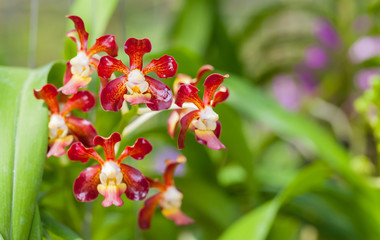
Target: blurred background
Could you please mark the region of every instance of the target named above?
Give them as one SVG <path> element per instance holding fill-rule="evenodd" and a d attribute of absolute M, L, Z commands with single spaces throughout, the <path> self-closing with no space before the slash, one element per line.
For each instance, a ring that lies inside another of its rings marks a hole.
<path fill-rule="evenodd" d="M 146 61 L 168 54 L 174 56 L 179 65 L 178 72 L 195 77 L 197 71 L 203 64 L 212 64 L 217 73 L 227 73 L 231 75 L 225 82 L 231 93 L 230 99 L 216 108 L 222 124 L 221 140 L 227 147 L 226 151 L 213 151 L 197 143 L 190 132 L 187 137 L 186 148 L 182 152 L 189 161 L 178 173 L 175 184 L 184 194 L 183 211 L 195 220 L 194 224 L 178 228 L 157 210 L 150 231 L 139 231 L 136 220 L 142 202 L 125 201 L 124 207 L 102 208 L 101 197 L 90 203 L 77 203 L 72 192 L 72 183 L 84 167 L 81 163 L 71 163 L 66 157 L 47 159 L 39 201 L 46 239 L 71 239 L 59 231 L 74 232 L 84 239 L 200 239 L 343 240 L 380 239 L 380 211 L 378 145 L 380 126 L 377 115 L 380 102 L 377 74 L 380 74 L 380 0 L 272 0 L 132 0 L 126 1 L 78 0 L 74 1 L 60 0 L 0 0 L 0 65 L 37 68 L 53 61 L 63 61 L 73 57 L 74 44 L 65 38 L 65 33 L 74 26 L 64 15 L 75 14 L 83 18 L 90 36 L 90 45 L 101 35 L 114 34 L 119 47 L 119 57 L 125 62 L 129 61 L 122 48 L 128 37 L 149 38 L 152 43 L 152 53 L 146 55 Z M 121 147 L 133 143 L 137 137 L 147 137 L 155 149 L 144 161 L 134 162 L 129 158 L 127 163 L 137 167 L 146 175 L 159 177 L 162 173 L 164 159 L 177 156 L 176 141 L 167 136 L 166 123 L 169 112 L 163 112 L 123 140 Z M 120 113 L 104 113 L 99 106 L 87 115 L 93 120 L 100 135 L 107 136 L 114 131 L 120 120 Z M 61 84 L 63 69 L 56 69 L 56 74 L 49 75 L 49 81 Z M 89 88 L 97 92 L 98 86 L 93 82 Z M 166 82 L 170 87 L 173 78 Z"/>

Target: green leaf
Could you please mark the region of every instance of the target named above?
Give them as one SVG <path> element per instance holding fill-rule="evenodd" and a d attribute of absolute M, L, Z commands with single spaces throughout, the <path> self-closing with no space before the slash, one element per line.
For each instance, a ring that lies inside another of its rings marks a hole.
<path fill-rule="evenodd" d="M 221 240 L 236 239 L 246 239 L 263 240 L 265 239 L 276 216 L 278 211 L 283 204 L 296 196 L 320 186 L 328 177 L 330 174 L 330 169 L 318 162 L 305 168 L 300 172 L 286 189 L 274 199 L 253 210 L 241 218 L 225 231 L 220 238 Z"/>
<path fill-rule="evenodd" d="M 42 223 L 44 227 L 56 235 L 66 240 L 81 240 L 82 238 L 80 237 L 74 232 L 66 226 L 58 222 L 52 218 L 44 214 L 41 215 L 42 221 Z"/>
<path fill-rule="evenodd" d="M 211 35 L 212 23 L 212 4 L 207 0 L 187 0 L 185 5 L 177 21 L 173 31 L 173 38 L 175 45 L 188 47 L 191 50 L 200 54 L 204 53 Z"/>
<path fill-rule="evenodd" d="M 33 240 L 34 239 L 42 239 L 42 227 L 40 215 L 39 211 L 39 207 L 36 207 L 36 209 L 33 220 L 31 231 L 29 237 L 29 239 Z"/>
<path fill-rule="evenodd" d="M 2 98 L 0 102 L 0 117 L 2 121 L 0 128 L 1 163 L 0 172 L 0 233 L 7 239 L 26 239 L 29 234 L 33 219 L 39 186 L 41 181 L 44 163 L 47 147 L 47 110 L 42 101 L 36 100 L 33 94 L 33 88 L 40 88 L 46 83 L 51 64 L 42 68 L 36 70 L 8 67 L 0 67 L 0 80 L 2 87 L 0 91 Z"/>

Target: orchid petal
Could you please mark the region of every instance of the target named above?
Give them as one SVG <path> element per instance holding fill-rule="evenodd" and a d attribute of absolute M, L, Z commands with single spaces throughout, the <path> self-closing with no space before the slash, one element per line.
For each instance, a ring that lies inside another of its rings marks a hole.
<path fill-rule="evenodd" d="M 136 93 L 132 94 L 132 95 L 130 94 L 124 95 L 124 100 L 128 102 L 132 105 L 141 104 L 146 103 L 144 104 L 151 103 L 151 101 L 152 95 L 149 93 L 142 94 Z"/>
<path fill-rule="evenodd" d="M 120 185 L 110 184 L 106 185 L 100 184 L 97 187 L 98 192 L 104 196 L 105 198 L 102 202 L 103 207 L 108 207 L 112 205 L 118 206 L 119 207 L 123 205 L 124 203 L 122 199 L 121 200 L 121 195 L 125 192 L 127 187 L 125 183 L 118 184 Z"/>
<path fill-rule="evenodd" d="M 121 141 L 121 137 L 119 133 L 118 132 L 114 132 L 110 137 L 106 138 L 104 138 L 100 136 L 96 136 L 94 139 L 94 145 L 100 145 L 104 150 L 106 162 L 108 160 L 115 160 L 115 151 L 114 147 L 116 143 Z"/>
<path fill-rule="evenodd" d="M 78 34 L 81 45 L 81 50 L 87 51 L 88 34 L 85 29 L 84 23 L 82 19 L 80 17 L 72 15 L 65 16 L 72 20 L 75 26 L 75 28 Z"/>
<path fill-rule="evenodd" d="M 185 215 L 180 209 L 163 209 L 162 212 L 163 215 L 167 218 L 174 221 L 176 225 L 186 225 L 190 224 L 194 222 L 194 220 Z"/>
<path fill-rule="evenodd" d="M 156 73 L 159 78 L 164 78 L 173 77 L 177 71 L 178 65 L 173 57 L 166 55 L 164 55 L 158 59 L 154 59 L 143 69 L 143 73 L 144 75 L 150 72 L 152 72 Z"/>
<path fill-rule="evenodd" d="M 219 91 L 216 92 L 213 99 L 212 103 L 212 107 L 214 107 L 218 104 L 224 102 L 229 97 L 229 93 L 228 89 L 224 86 L 221 86 Z"/>
<path fill-rule="evenodd" d="M 130 69 L 132 70 L 137 69 L 142 70 L 143 59 L 143 55 L 150 52 L 151 50 L 151 44 L 149 40 L 147 39 L 141 39 L 141 40 L 134 38 L 129 38 L 126 42 L 124 46 L 125 53 L 129 56 L 130 60 Z"/>
<path fill-rule="evenodd" d="M 113 57 L 116 57 L 118 54 L 118 49 L 117 45 L 115 41 L 115 36 L 111 35 L 106 35 L 96 39 L 96 40 L 95 44 L 90 48 L 88 52 L 88 56 L 90 57 L 97 53 L 101 52 L 105 52 L 109 55 Z"/>
<path fill-rule="evenodd" d="M 73 40 L 75 43 L 77 47 L 77 48 L 78 53 L 81 49 L 81 43 L 79 39 L 78 38 L 78 33 L 76 29 L 75 29 L 68 31 L 66 34 L 66 36 Z"/>
<path fill-rule="evenodd" d="M 221 84 L 222 84 L 225 78 L 229 77 L 229 75 L 228 74 L 223 76 L 223 75 L 214 73 L 216 74 L 212 74 L 207 77 L 204 84 L 205 88 L 204 96 L 203 97 L 203 101 L 204 105 L 210 105 L 211 102 L 214 96 L 214 94 L 220 85 Z"/>
<path fill-rule="evenodd" d="M 109 79 L 114 72 L 119 72 L 123 73 L 127 75 L 130 71 L 127 66 L 125 66 L 122 62 L 122 61 L 110 56 L 103 56 L 100 60 L 98 67 L 98 76 L 104 78 Z"/>
<path fill-rule="evenodd" d="M 184 147 L 186 133 L 189 126 L 193 120 L 199 116 L 200 111 L 199 110 L 195 110 L 187 114 L 182 118 L 180 122 L 181 124 L 181 129 L 179 134 L 177 144 L 178 142 L 178 147 L 179 149 L 183 149 Z"/>
<path fill-rule="evenodd" d="M 69 82 L 73 75 L 71 71 L 71 68 L 72 66 L 69 60 L 66 64 L 67 68 L 66 66 L 66 69 L 64 77 L 64 84 L 67 84 Z"/>
<path fill-rule="evenodd" d="M 182 85 L 179 89 L 174 103 L 181 107 L 185 103 L 194 103 L 198 108 L 199 109 L 203 109 L 204 107 L 204 105 L 202 101 L 197 94 L 199 90 L 195 87 L 191 85 Z"/>
<path fill-rule="evenodd" d="M 195 132 L 196 138 L 198 142 L 205 145 L 211 149 L 218 150 L 225 149 L 225 146 L 222 144 L 213 131 L 209 130 L 195 130 Z"/>
<path fill-rule="evenodd" d="M 151 221 L 155 212 L 155 210 L 160 199 L 162 199 L 162 193 L 157 193 L 149 198 L 144 202 L 144 206 L 140 209 L 138 217 L 138 222 L 140 229 L 149 229 L 151 224 Z"/>
<path fill-rule="evenodd" d="M 94 146 L 93 141 L 95 136 L 97 136 L 97 132 L 96 130 L 91 123 L 91 122 L 86 119 L 76 117 L 72 116 L 68 116 L 67 118 L 66 116 L 66 124 L 70 131 L 80 142 L 84 144 L 84 146 L 89 147 Z"/>
<path fill-rule="evenodd" d="M 166 167 L 163 176 L 164 183 L 166 187 L 174 186 L 174 182 L 173 178 L 176 167 L 180 164 L 186 162 L 186 158 L 182 155 L 179 155 L 177 159 L 177 161 L 170 160 L 170 159 L 166 161 Z"/>
<path fill-rule="evenodd" d="M 58 91 L 60 91 L 66 95 L 71 95 L 77 93 L 79 88 L 80 88 L 84 87 L 88 85 L 92 79 L 91 77 L 85 77 L 78 75 L 72 75 L 72 77 L 65 85 L 58 89 Z"/>
<path fill-rule="evenodd" d="M 149 182 L 149 186 L 150 188 L 154 188 L 158 189 L 162 192 L 166 190 L 165 184 L 164 186 L 162 183 L 155 179 L 152 179 L 148 177 L 146 177 L 147 181 Z"/>
<path fill-rule="evenodd" d="M 104 161 L 103 160 L 96 151 L 91 148 L 85 148 L 81 142 L 77 142 L 77 143 L 72 144 L 70 148 L 67 153 L 68 156 L 70 160 L 75 161 L 82 161 L 80 162 L 85 163 L 91 158 L 96 160 L 100 163 L 103 163 Z"/>
<path fill-rule="evenodd" d="M 146 196 L 149 190 L 149 183 L 140 171 L 132 167 L 125 164 L 121 164 L 119 165 L 124 177 L 124 181 L 125 181 L 127 185 L 126 196 L 130 199 L 135 201 L 144 199 Z"/>
<path fill-rule="evenodd" d="M 214 69 L 214 67 L 210 65 L 203 65 L 198 71 L 197 75 L 195 79 L 196 81 L 192 83 L 193 86 L 197 85 L 197 84 L 200 80 L 204 74 L 210 71 L 213 71 Z"/>
<path fill-rule="evenodd" d="M 58 91 L 57 90 L 55 86 L 51 84 L 46 84 L 39 90 L 35 90 L 34 88 L 34 94 L 37 99 L 42 99 L 45 101 L 49 108 L 52 114 L 57 113 L 59 113 L 59 106 L 57 100 Z"/>
<path fill-rule="evenodd" d="M 52 156 L 58 157 L 64 155 L 66 152 L 65 147 L 70 145 L 73 141 L 74 139 L 72 135 L 67 136 L 62 138 L 58 138 L 53 141 L 49 145 L 49 150 L 47 154 L 47 158 L 51 157 Z"/>
<path fill-rule="evenodd" d="M 142 138 L 138 138 L 133 146 L 127 146 L 121 154 L 117 160 L 118 163 L 121 163 L 126 157 L 130 156 L 135 159 L 137 160 L 141 160 L 142 159 L 148 154 L 152 151 L 152 146 L 146 139 Z"/>
<path fill-rule="evenodd" d="M 97 185 L 100 183 L 99 174 L 100 176 L 102 166 L 99 164 L 92 166 L 85 169 L 80 173 L 79 177 L 75 180 L 73 188 L 75 196 L 78 201 L 86 202 L 91 201 L 97 198 L 99 193 L 97 189 Z"/>
<path fill-rule="evenodd" d="M 61 115 L 65 116 L 74 109 L 79 109 L 84 112 L 88 112 L 89 110 L 95 106 L 95 98 L 90 92 L 86 91 L 78 91 L 78 92 L 68 99 L 62 111 L 61 110 Z"/>
<path fill-rule="evenodd" d="M 173 97 L 171 90 L 167 85 L 160 81 L 147 76 L 146 75 L 146 80 L 149 84 L 149 88 L 148 90 L 149 92 L 152 96 L 149 103 L 147 103 L 147 107 L 154 111 L 162 110 L 170 108 L 170 107 L 172 103 L 172 95 Z"/>
<path fill-rule="evenodd" d="M 179 109 L 177 110 L 173 110 L 169 116 L 167 123 L 169 137 L 170 135 L 173 139 L 175 136 L 176 131 L 180 118 L 180 113 Z"/>
<path fill-rule="evenodd" d="M 103 88 L 101 92 L 100 97 L 101 104 L 104 110 L 109 111 L 119 111 L 122 106 L 123 100 L 124 102 L 124 97 L 123 97 L 127 92 L 126 82 L 127 80 L 125 76 L 121 76 L 121 77 L 115 79 L 107 83 L 107 85 Z"/>

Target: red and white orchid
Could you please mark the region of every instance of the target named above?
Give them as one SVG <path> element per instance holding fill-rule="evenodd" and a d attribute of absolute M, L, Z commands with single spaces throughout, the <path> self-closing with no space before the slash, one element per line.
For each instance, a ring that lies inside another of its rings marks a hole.
<path fill-rule="evenodd" d="M 182 163 L 186 163 L 186 158 L 181 154 L 177 159 L 177 161 L 170 160 L 170 159 L 166 161 L 166 167 L 163 176 L 164 184 L 156 180 L 151 179 L 147 178 L 149 182 L 151 188 L 155 188 L 160 191 L 146 200 L 143 207 L 139 212 L 138 221 L 140 229 L 149 229 L 153 215 L 158 204 L 160 206 L 162 214 L 167 218 L 172 220 L 178 225 L 186 225 L 194 222 L 194 220 L 185 215 L 181 210 L 183 195 L 179 190 L 175 187 L 173 178 L 174 172 L 177 166 Z"/>
<path fill-rule="evenodd" d="M 152 71 L 160 78 L 164 78 L 173 77 L 177 70 L 177 63 L 173 57 L 165 55 L 158 59 L 152 60 L 148 65 L 143 68 L 143 56 L 151 51 L 151 42 L 147 39 L 141 39 L 129 38 L 126 42 L 124 47 L 125 53 L 130 57 L 130 68 L 124 65 L 121 61 L 109 56 L 105 56 L 101 58 L 98 69 L 98 75 L 102 78 L 109 79 L 113 73 L 117 71 L 125 74 L 109 82 L 103 89 L 100 96 L 102 107 L 108 111 L 119 111 L 124 100 L 133 104 L 145 103 L 152 110 L 157 110 L 168 109 L 172 103 L 172 93 L 169 87 L 160 81 L 146 75 Z"/>
<path fill-rule="evenodd" d="M 202 102 L 197 93 L 199 89 L 191 85 L 182 85 L 178 90 L 175 102 L 178 106 L 182 107 L 184 103 L 192 103 L 196 108 L 185 115 L 181 117 L 180 124 L 181 122 L 181 129 L 178 138 L 178 148 L 182 149 L 184 148 L 185 136 L 188 128 L 194 131 L 198 142 L 205 145 L 210 148 L 216 150 L 225 149 L 225 146 L 220 142 L 219 138 L 221 130 L 221 127 L 218 114 L 214 112 L 213 108 L 219 103 L 223 102 L 228 98 L 229 94 L 228 89 L 222 85 L 219 91 L 216 91 L 228 75 L 212 74 L 206 78 L 204 85 L 205 89 Z"/>
<path fill-rule="evenodd" d="M 124 203 L 120 196 L 125 193 L 128 198 L 135 201 L 144 199 L 148 193 L 149 187 L 149 183 L 140 171 L 128 165 L 121 163 L 125 158 L 129 156 L 137 160 L 143 159 L 145 155 L 151 152 L 152 148 L 151 144 L 145 138 L 139 138 L 133 146 L 127 146 L 116 160 L 114 147 L 117 142 L 121 141 L 120 133 L 113 133 L 108 139 L 97 135 L 94 139 L 94 145 L 100 145 L 104 150 L 105 160 L 92 148 L 86 148 L 80 143 L 73 144 L 68 151 L 68 156 L 71 160 L 85 163 L 91 158 L 99 162 L 99 164 L 87 168 L 80 173 L 79 177 L 75 180 L 73 189 L 75 197 L 79 201 L 90 201 L 94 200 L 98 197 L 99 193 L 105 197 L 102 204 L 105 208 L 113 205 L 121 207 Z"/>
<path fill-rule="evenodd" d="M 106 35 L 101 37 L 97 39 L 94 45 L 88 50 L 88 34 L 85 29 L 83 21 L 80 17 L 71 15 L 66 16 L 73 21 L 75 28 L 67 33 L 67 36 L 71 38 L 75 42 L 77 46 L 77 55 L 69 61 L 67 63 L 67 68 L 64 79 L 64 86 L 58 89 L 67 95 L 75 94 L 79 88 L 87 86 L 91 80 L 91 76 L 97 69 L 99 62 L 100 57 L 96 54 L 100 52 L 105 52 L 111 56 L 117 56 L 118 52 L 118 48 L 113 35 Z"/>
<path fill-rule="evenodd" d="M 61 111 L 57 100 L 58 92 L 55 86 L 51 84 L 47 84 L 39 90 L 34 90 L 34 94 L 37 99 L 43 99 L 47 104 L 50 110 L 49 125 L 48 123 L 49 133 L 49 149 L 46 157 L 55 156 L 61 156 L 66 152 L 64 148 L 73 142 L 74 138 L 87 146 L 93 146 L 93 140 L 97 133 L 91 122 L 85 119 L 68 115 L 74 109 L 79 109 L 85 112 L 89 111 L 95 104 L 95 98 L 89 91 L 80 91 L 78 92 L 68 99 L 65 105 Z"/>

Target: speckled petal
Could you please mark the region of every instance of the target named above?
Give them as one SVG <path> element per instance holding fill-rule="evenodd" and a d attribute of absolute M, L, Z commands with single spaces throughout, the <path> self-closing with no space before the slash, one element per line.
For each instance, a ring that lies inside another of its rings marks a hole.
<path fill-rule="evenodd" d="M 47 154 L 47 156 L 48 158 L 52 156 L 58 157 L 64 155 L 66 152 L 65 147 L 70 145 L 73 141 L 74 140 L 73 136 L 70 135 L 65 137 L 56 139 L 50 143 L 49 144 L 49 150 Z"/>
<path fill-rule="evenodd" d="M 81 45 L 81 50 L 87 51 L 88 35 L 88 34 L 85 29 L 84 23 L 82 19 L 80 17 L 72 15 L 67 15 L 66 17 L 72 20 L 75 26 L 75 28 L 78 34 Z"/>
<path fill-rule="evenodd" d="M 140 209 L 138 217 L 138 222 L 140 229 L 144 229 L 142 230 L 148 229 L 150 228 L 151 222 L 152 219 L 156 208 L 158 203 L 162 197 L 162 193 L 157 193 L 149 198 L 144 202 L 144 206 Z"/>
<path fill-rule="evenodd" d="M 96 40 L 95 44 L 90 48 L 88 52 L 88 56 L 90 57 L 97 53 L 101 52 L 105 52 L 109 55 L 113 57 L 116 57 L 118 54 L 118 49 L 117 45 L 115 41 L 115 36 L 111 35 L 106 35 L 96 39 Z"/>
<path fill-rule="evenodd" d="M 86 119 L 76 117 L 72 116 L 68 116 L 67 118 L 66 116 L 66 124 L 72 134 L 74 135 L 76 139 L 84 144 L 84 146 L 89 147 L 94 146 L 94 145 L 93 141 L 95 136 L 97 136 L 97 132 L 96 130 L 91 123 L 91 122 Z"/>
<path fill-rule="evenodd" d="M 199 90 L 195 87 L 191 85 L 182 85 L 179 89 L 176 96 L 175 103 L 176 104 L 181 107 L 185 103 L 194 103 L 198 108 L 199 109 L 203 109 L 204 107 L 204 105 L 202 101 L 197 94 Z"/>
<path fill-rule="evenodd" d="M 166 55 L 165 55 L 158 59 L 154 59 L 143 69 L 143 73 L 144 75 L 150 72 L 152 72 L 156 73 L 159 78 L 165 78 L 172 77 L 176 74 L 178 66 L 174 58 L 170 56 Z"/>
<path fill-rule="evenodd" d="M 96 136 L 94 139 L 94 144 L 96 145 L 100 145 L 104 150 L 105 157 L 106 161 L 109 160 L 115 160 L 115 148 L 114 148 L 116 143 L 121 141 L 121 137 L 119 133 L 118 132 L 114 132 L 110 137 L 106 138 L 100 137 L 102 136 Z"/>
<path fill-rule="evenodd" d="M 142 70 L 143 60 L 143 55 L 150 52 L 151 50 L 151 44 L 149 40 L 147 39 L 143 39 L 129 38 L 126 42 L 124 46 L 125 53 L 129 56 L 130 60 L 130 69 L 132 70 L 137 69 Z"/>
<path fill-rule="evenodd" d="M 51 84 L 46 84 L 39 90 L 35 90 L 34 88 L 34 94 L 37 99 L 42 99 L 45 101 L 49 108 L 52 114 L 57 113 L 59 113 L 59 106 L 57 100 L 58 91 L 57 90 L 55 86 Z"/>
<path fill-rule="evenodd" d="M 222 84 L 225 78 L 229 77 L 229 75 L 224 75 L 218 74 L 214 73 L 216 74 L 212 74 L 207 77 L 204 84 L 205 88 L 204 96 L 203 97 L 203 101 L 204 105 L 210 105 L 211 102 L 214 96 L 214 94 L 220 85 L 221 84 Z"/>
<path fill-rule="evenodd" d="M 142 138 L 138 138 L 133 146 L 127 146 L 121 154 L 117 160 L 118 163 L 121 163 L 126 157 L 130 156 L 135 159 L 137 160 L 141 160 L 148 154 L 152 151 L 152 145 L 146 139 Z"/>
<path fill-rule="evenodd" d="M 125 164 L 119 164 L 120 168 L 123 174 L 124 180 L 127 185 L 126 196 L 130 199 L 135 201 L 144 199 L 146 196 L 149 190 L 149 183 L 140 171 L 132 167 Z"/>
<path fill-rule="evenodd" d="M 184 148 L 185 140 L 186 133 L 189 126 L 193 120 L 199 116 L 200 111 L 199 110 L 195 110 L 187 114 L 182 118 L 180 122 L 181 124 L 181 129 L 179 134 L 177 144 L 178 142 L 178 147 L 179 149 L 183 149 Z"/>
<path fill-rule="evenodd" d="M 214 107 L 218 104 L 224 102 L 229 97 L 229 93 L 228 89 L 224 86 L 221 86 L 219 91 L 216 92 L 213 99 L 212 103 L 212 107 Z"/>
<path fill-rule="evenodd" d="M 107 83 L 107 85 L 103 88 L 101 92 L 100 97 L 101 104 L 104 110 L 109 111 L 119 111 L 122 106 L 122 104 L 124 100 L 124 95 L 127 94 L 127 89 L 126 84 L 125 84 L 127 80 L 125 76 L 121 76 L 121 77 L 115 79 Z"/>
<path fill-rule="evenodd" d="M 225 146 L 222 144 L 213 131 L 205 130 L 195 130 L 195 132 L 196 138 L 198 142 L 205 145 L 211 149 L 218 150 L 225 149 Z"/>
<path fill-rule="evenodd" d="M 146 80 L 149 84 L 149 88 L 148 91 L 152 96 L 149 103 L 146 104 L 148 108 L 149 108 L 154 111 L 162 110 L 170 108 L 170 107 L 172 103 L 172 98 L 173 96 L 171 90 L 167 85 L 160 81 L 147 76 L 146 75 Z"/>
<path fill-rule="evenodd" d="M 78 201 L 86 202 L 94 200 L 98 197 L 99 192 L 98 194 L 97 186 L 100 182 L 99 175 L 100 175 L 102 166 L 99 164 L 92 166 L 85 169 L 80 173 L 79 177 L 75 180 L 73 188 L 75 196 Z"/>
<path fill-rule="evenodd" d="M 79 109 L 84 112 L 88 111 L 95 106 L 95 98 L 90 92 L 86 91 L 78 91 L 78 92 L 68 99 L 64 107 L 61 112 L 61 115 L 65 116 L 74 109 Z"/>
<path fill-rule="evenodd" d="M 81 142 L 77 142 L 73 144 L 72 144 L 70 148 L 67 153 L 68 156 L 70 160 L 75 161 L 82 161 L 80 162 L 85 163 L 91 158 L 96 160 L 100 163 L 103 163 L 104 161 L 103 160 L 96 151 L 91 148 L 85 148 Z"/>

